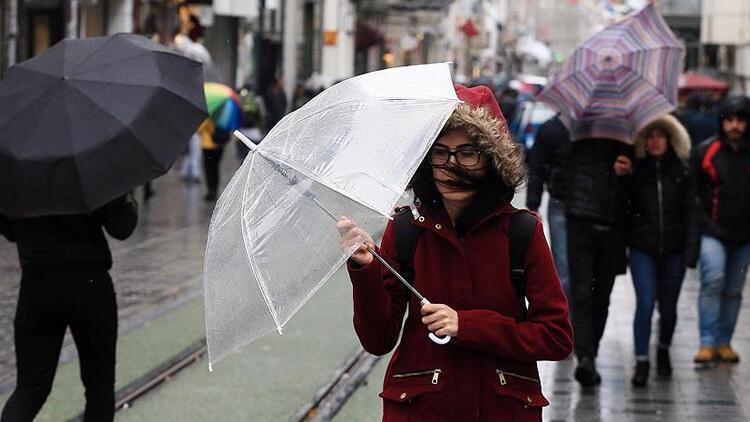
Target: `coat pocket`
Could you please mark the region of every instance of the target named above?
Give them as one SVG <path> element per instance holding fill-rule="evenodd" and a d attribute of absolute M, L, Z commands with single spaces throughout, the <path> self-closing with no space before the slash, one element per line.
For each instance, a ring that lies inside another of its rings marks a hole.
<path fill-rule="evenodd" d="M 541 391 L 541 384 L 538 379 L 522 375 L 512 372 L 505 371 L 501 369 L 496 369 L 496 381 L 492 383 L 493 389 L 498 395 L 515 399 L 523 403 L 523 408 L 540 408 L 549 405 L 549 401 L 544 396 Z"/>
<path fill-rule="evenodd" d="M 440 369 L 427 370 L 395 374 L 389 377 L 383 391 L 378 395 L 384 400 L 383 421 L 411 421 L 434 420 L 445 420 L 444 402 L 441 398 L 440 392 L 445 388 L 444 371 Z"/>

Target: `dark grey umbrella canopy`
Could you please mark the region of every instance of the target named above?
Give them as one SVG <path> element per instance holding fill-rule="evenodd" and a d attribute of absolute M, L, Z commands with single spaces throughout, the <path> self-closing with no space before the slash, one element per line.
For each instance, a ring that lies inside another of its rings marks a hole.
<path fill-rule="evenodd" d="M 186 58 L 141 36 L 130 34 L 118 34 L 106 37 L 64 40 L 38 56 L 12 67 L 5 80 L 0 81 L 0 214 L 13 218 L 46 215 L 88 213 L 119 196 L 167 171 L 201 122 L 207 117 L 201 63 Z"/>

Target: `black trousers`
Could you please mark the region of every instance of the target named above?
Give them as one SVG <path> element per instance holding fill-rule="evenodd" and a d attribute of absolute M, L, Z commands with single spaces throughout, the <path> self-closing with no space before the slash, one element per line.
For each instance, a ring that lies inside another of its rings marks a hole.
<path fill-rule="evenodd" d="M 210 194 L 216 194 L 218 191 L 218 187 L 220 175 L 219 172 L 221 160 L 224 148 L 222 147 L 215 149 L 203 149 L 202 153 L 204 168 L 204 173 L 207 191 Z"/>
<path fill-rule="evenodd" d="M 611 293 L 615 277 L 623 262 L 624 246 L 621 232 L 609 226 L 601 226 L 587 220 L 577 219 L 568 217 L 567 222 L 567 249 L 573 308 L 572 319 L 575 341 L 575 353 L 579 358 L 588 357 L 593 358 L 597 355 L 600 341 L 603 335 L 607 319 Z"/>
<path fill-rule="evenodd" d="M 117 336 L 117 306 L 112 281 L 106 269 L 62 269 L 24 268 L 14 323 L 15 348 L 17 372 L 17 386 L 4 407 L 0 421 L 5 422 L 19 422 L 32 421 L 48 397 L 54 378 L 66 328 L 70 328 L 79 356 L 80 374 L 85 390 L 86 403 L 84 421 L 112 421 L 114 417 L 115 356 Z"/>

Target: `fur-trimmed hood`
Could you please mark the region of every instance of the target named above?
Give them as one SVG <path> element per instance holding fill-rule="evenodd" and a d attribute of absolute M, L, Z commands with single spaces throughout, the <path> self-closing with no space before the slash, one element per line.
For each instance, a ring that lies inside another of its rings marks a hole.
<path fill-rule="evenodd" d="M 491 164 L 502 177 L 507 186 L 517 186 L 524 176 L 523 158 L 518 144 L 512 140 L 506 122 L 494 97 L 489 89 L 483 86 L 470 88 L 455 84 L 457 96 L 465 102 L 457 107 L 443 128 L 444 132 L 455 129 L 464 130 L 480 149 L 491 158 Z"/>
<path fill-rule="evenodd" d="M 687 160 L 690 153 L 691 143 L 689 135 L 687 131 L 684 127 L 676 118 L 669 114 L 665 114 L 652 121 L 639 130 L 636 135 L 634 144 L 636 157 L 640 159 L 646 157 L 646 137 L 649 132 L 656 128 L 663 130 L 667 135 L 671 146 L 679 159 L 683 160 Z"/>

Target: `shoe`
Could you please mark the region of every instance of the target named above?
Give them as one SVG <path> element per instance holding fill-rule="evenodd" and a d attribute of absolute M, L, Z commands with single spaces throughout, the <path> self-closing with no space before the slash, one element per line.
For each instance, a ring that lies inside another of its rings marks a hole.
<path fill-rule="evenodd" d="M 694 357 L 694 363 L 702 364 L 703 363 L 709 363 L 715 361 L 718 357 L 717 352 L 715 348 L 710 346 L 701 346 L 698 351 Z"/>
<path fill-rule="evenodd" d="M 719 346 L 716 350 L 717 355 L 718 353 L 718 360 L 727 363 L 739 363 L 739 355 L 732 349 L 729 344 Z"/>
<path fill-rule="evenodd" d="M 657 374 L 660 376 L 669 377 L 672 373 L 672 369 L 669 351 L 669 347 L 661 347 L 661 346 L 657 348 L 656 364 L 657 362 Z"/>
<path fill-rule="evenodd" d="M 601 375 L 596 371 L 595 364 L 592 358 L 588 357 L 584 357 L 580 359 L 574 375 L 575 379 L 580 383 L 582 387 L 589 387 L 601 384 Z"/>
<path fill-rule="evenodd" d="M 635 367 L 634 374 L 631 380 L 631 384 L 635 387 L 644 387 L 648 380 L 650 368 L 650 364 L 649 361 L 637 361 Z"/>

